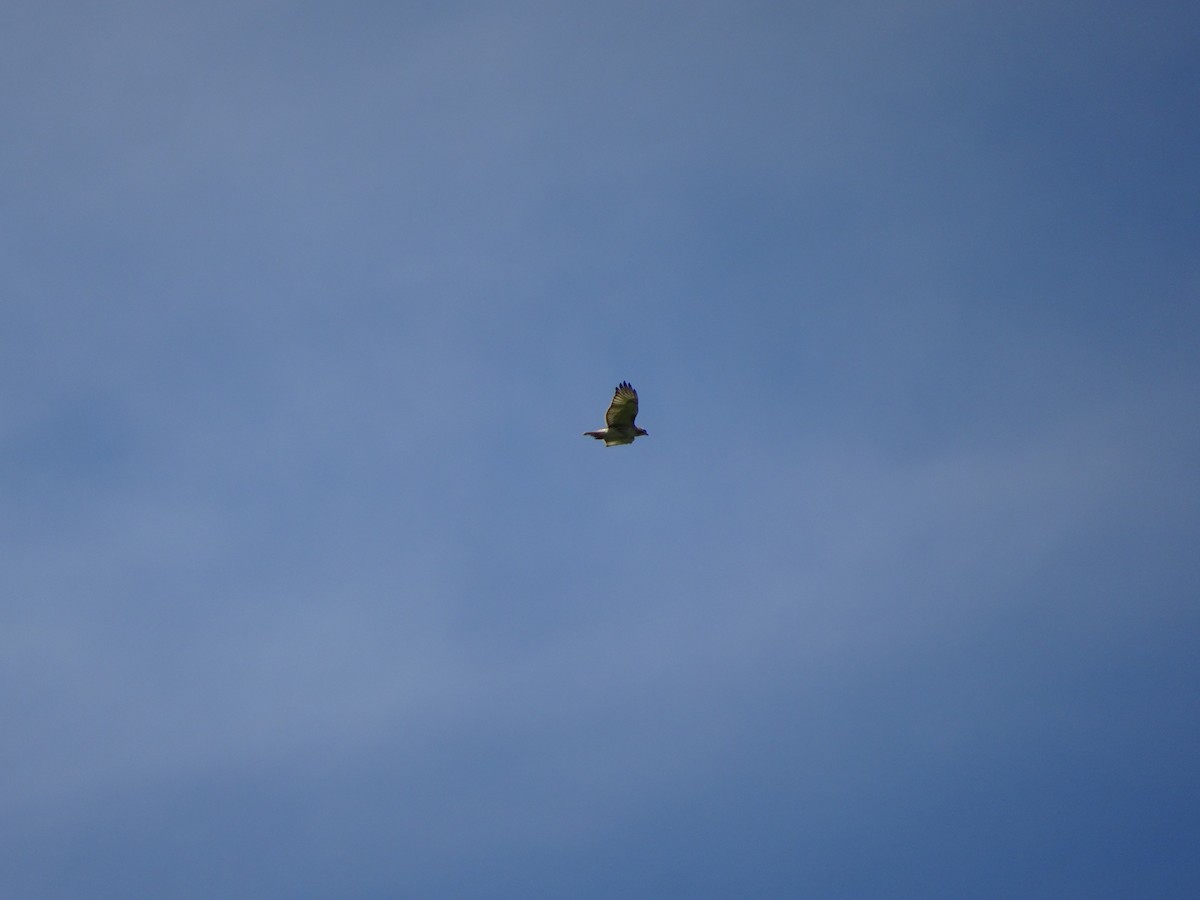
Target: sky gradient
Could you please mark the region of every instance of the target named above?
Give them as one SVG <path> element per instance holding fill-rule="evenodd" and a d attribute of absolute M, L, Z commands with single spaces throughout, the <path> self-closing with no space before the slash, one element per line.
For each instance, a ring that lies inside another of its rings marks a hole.
<path fill-rule="evenodd" d="M 1188 898 L 1200 895 L 1200 302 L 1200 16 L 1190 3 L 1045 2 L 581 3 L 52 2 L 8 4 L 0 15 L 0 198 L 0 892 L 6 896 L 552 898 L 865 897 Z M 646 439 L 608 450 L 587 437 L 622 379 L 638 388 Z"/>

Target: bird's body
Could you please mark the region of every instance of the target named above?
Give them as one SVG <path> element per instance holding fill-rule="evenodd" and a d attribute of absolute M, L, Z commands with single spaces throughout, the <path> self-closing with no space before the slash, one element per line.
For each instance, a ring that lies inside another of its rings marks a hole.
<path fill-rule="evenodd" d="M 636 392 L 628 382 L 623 382 L 616 387 L 613 399 L 606 413 L 606 428 L 583 433 L 605 442 L 605 447 L 633 443 L 637 436 L 646 436 L 648 432 L 634 424 L 638 409 L 638 397 Z"/>

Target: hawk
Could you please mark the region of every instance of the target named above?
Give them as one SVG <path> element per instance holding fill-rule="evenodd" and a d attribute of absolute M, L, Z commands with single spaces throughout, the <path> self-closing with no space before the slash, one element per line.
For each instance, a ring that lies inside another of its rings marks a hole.
<path fill-rule="evenodd" d="M 638 409 L 638 396 L 633 387 L 627 382 L 622 382 L 617 387 L 612 401 L 606 413 L 606 428 L 595 431 L 584 432 L 584 434 L 604 441 L 606 447 L 633 443 L 637 436 L 646 436 L 648 432 L 634 424 Z"/>

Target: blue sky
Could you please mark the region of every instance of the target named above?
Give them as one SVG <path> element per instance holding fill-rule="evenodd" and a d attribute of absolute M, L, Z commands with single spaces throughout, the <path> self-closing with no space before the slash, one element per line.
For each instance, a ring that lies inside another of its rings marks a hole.
<path fill-rule="evenodd" d="M 1200 657 L 1200 361 L 1199 18 L 1187 3 L 839 3 L 13 3 L 1 13 L 0 521 L 0 885 L 18 897 L 1194 897 L 1200 889 Z M 599 425 L 615 383 L 638 387 L 647 439 L 609 450 L 580 434 Z"/>

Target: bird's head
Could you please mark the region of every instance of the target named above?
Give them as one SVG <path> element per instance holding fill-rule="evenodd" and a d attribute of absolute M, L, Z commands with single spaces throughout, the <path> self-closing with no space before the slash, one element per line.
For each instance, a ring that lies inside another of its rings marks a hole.
<path fill-rule="evenodd" d="M 647 436 L 648 432 L 644 429 L 635 426 L 635 432 L 637 436 Z"/>

